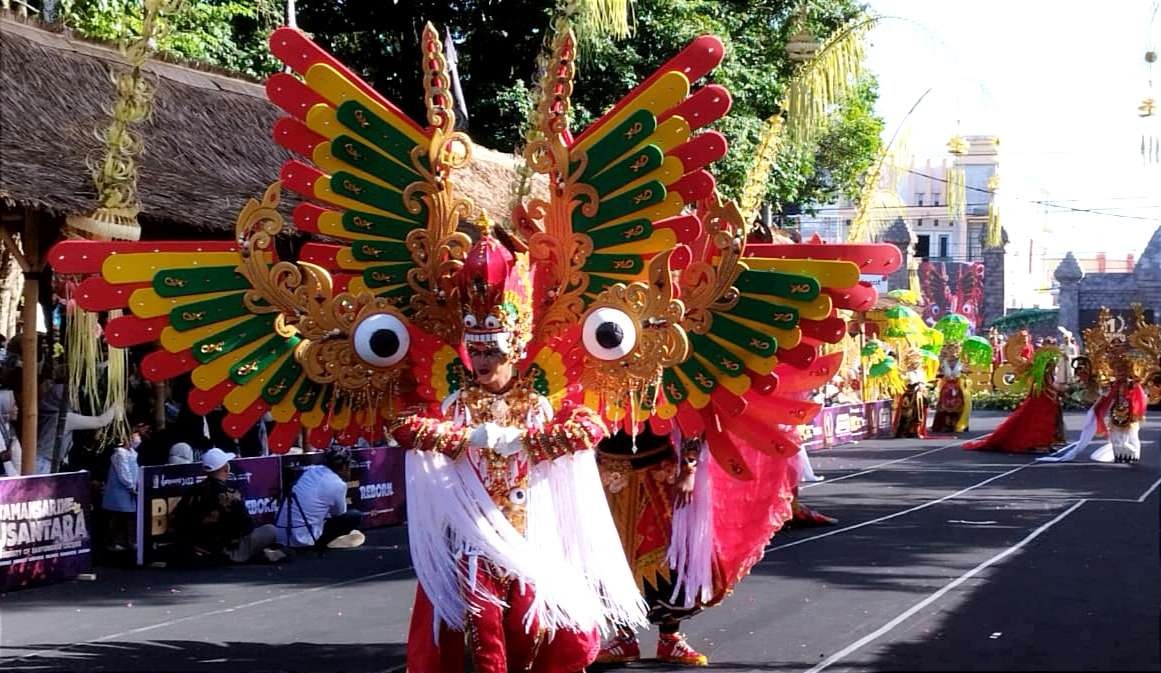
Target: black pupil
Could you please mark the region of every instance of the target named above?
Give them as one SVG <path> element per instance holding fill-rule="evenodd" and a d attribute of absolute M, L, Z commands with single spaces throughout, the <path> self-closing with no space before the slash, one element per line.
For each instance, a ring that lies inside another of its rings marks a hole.
<path fill-rule="evenodd" d="M 613 322 L 604 322 L 597 327 L 595 335 L 597 343 L 603 348 L 612 349 L 620 346 L 623 342 L 624 336 L 621 326 Z"/>
<path fill-rule="evenodd" d="M 375 330 L 370 339 L 370 346 L 372 351 L 378 356 L 384 358 L 388 358 L 396 354 L 399 349 L 400 343 L 399 338 L 393 330 L 384 328 Z"/>

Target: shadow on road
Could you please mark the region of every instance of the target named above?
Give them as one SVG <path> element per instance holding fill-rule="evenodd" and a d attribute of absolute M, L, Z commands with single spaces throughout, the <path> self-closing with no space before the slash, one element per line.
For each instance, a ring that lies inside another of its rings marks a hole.
<path fill-rule="evenodd" d="M 25 646 L 25 652 L 19 652 L 9 649 L 8 653 L 19 656 L 28 651 L 69 649 L 22 660 L 3 662 L 3 670 L 10 672 L 43 671 L 126 671 L 228 673 L 258 673 L 269 671 L 370 673 L 387 670 L 403 664 L 405 645 L 401 643 L 346 644 L 291 643 L 279 644 L 236 642 L 213 643 L 184 640 L 165 640 L 144 642 L 116 641 L 75 645 L 44 643 Z"/>
<path fill-rule="evenodd" d="M 986 581 L 975 582 L 964 600 L 926 621 L 924 628 L 904 626 L 892 636 L 894 641 L 877 649 L 867 646 L 872 658 L 853 656 L 873 670 L 942 671 L 955 670 L 1161 671 L 1161 630 L 1158 618 L 1161 588 L 1157 580 L 1158 556 L 1158 513 L 1156 493 L 1147 504 L 1089 502 L 1015 556 L 985 572 Z M 1100 543 L 1093 544 L 1099 530 Z"/>

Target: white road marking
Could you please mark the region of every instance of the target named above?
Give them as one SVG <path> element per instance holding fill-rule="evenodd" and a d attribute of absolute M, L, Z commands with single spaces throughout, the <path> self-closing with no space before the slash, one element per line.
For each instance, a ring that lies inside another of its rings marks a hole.
<path fill-rule="evenodd" d="M 763 550 L 767 553 L 799 545 L 811 541 L 828 537 L 896 518 L 917 511 L 924 509 L 957 497 L 987 484 L 1015 473 L 1035 464 L 1034 462 L 1029 462 L 1012 469 L 989 478 L 950 494 L 894 513 L 848 526 L 832 530 L 809 537 L 779 545 L 772 545 Z"/>
<path fill-rule="evenodd" d="M 804 673 L 818 673 L 891 631 L 909 618 L 933 603 L 946 594 L 989 567 L 1001 561 L 1022 548 L 1040 535 L 1075 511 L 1088 500 L 1082 499 L 1048 522 L 1042 525 L 1019 542 L 981 563 L 891 620 L 873 632 L 852 643 L 809 669 Z"/>
<path fill-rule="evenodd" d="M 100 643 L 179 624 L 207 617 L 230 613 L 235 611 L 272 603 L 291 598 L 366 581 L 390 576 L 410 571 L 413 567 L 407 567 L 376 573 L 334 583 L 290 592 L 225 608 L 199 613 L 136 628 L 80 642 L 69 644 L 58 648 L 41 650 L 7 660 L 9 664 L 25 659 L 55 653 L 64 653 L 80 645 Z"/>
<path fill-rule="evenodd" d="M 884 467 L 927 455 L 955 446 L 962 444 L 967 439 L 963 439 L 952 443 L 900 458 L 874 465 L 864 470 L 857 472 L 836 477 L 828 477 L 819 482 L 814 482 L 800 486 L 800 491 L 814 487 L 828 484 L 863 475 L 872 473 Z"/>
<path fill-rule="evenodd" d="M 1161 478 L 1157 479 L 1137 500 L 1138 503 L 1143 503 L 1153 491 L 1157 489 L 1160 484 L 1161 486 Z"/>

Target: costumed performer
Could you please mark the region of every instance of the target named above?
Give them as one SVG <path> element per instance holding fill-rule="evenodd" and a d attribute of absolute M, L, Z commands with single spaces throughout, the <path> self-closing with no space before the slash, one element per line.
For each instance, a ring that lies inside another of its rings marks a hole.
<path fill-rule="evenodd" d="M 969 423 L 971 410 L 970 393 L 966 386 L 967 376 L 961 356 L 961 347 L 959 343 L 949 342 L 944 345 L 940 360 L 939 379 L 936 395 L 936 410 L 930 429 L 931 433 L 950 433 L 967 432 Z"/>
<path fill-rule="evenodd" d="M 678 586 L 678 578 L 684 572 L 710 569 L 709 558 L 713 543 L 711 525 L 711 486 L 707 468 L 700 469 L 706 449 L 699 438 L 682 438 L 678 430 L 668 435 L 656 434 L 647 426 L 636 438 L 622 430 L 598 445 L 598 458 L 608 503 L 621 536 L 622 547 L 647 604 L 649 621 L 658 627 L 657 659 L 663 662 L 695 666 L 706 666 L 708 658 L 690 646 L 680 631 L 680 623 L 724 595 L 721 573 L 710 573 L 710 577 L 692 578 Z M 613 638 L 603 646 L 597 659 L 598 663 L 622 663 L 639 660 L 639 644 L 632 629 L 622 626 Z M 707 557 L 682 569 L 673 567 L 672 540 L 696 536 L 696 550 Z M 710 583 L 706 598 L 693 591 L 687 599 L 686 587 Z M 675 526 L 695 529 L 674 531 Z"/>
<path fill-rule="evenodd" d="M 964 444 L 964 449 L 1017 453 L 1047 453 L 1054 446 L 1064 444 L 1066 439 L 1061 399 L 1055 381 L 1057 360 L 1061 357 L 1060 350 L 1053 346 L 1045 346 L 1034 351 L 1030 366 L 1024 375 L 1028 386 L 1028 395 L 1013 412 L 997 426 L 993 432 Z"/>
<path fill-rule="evenodd" d="M 1142 307 L 1135 305 L 1133 332 L 1127 336 L 1123 331 L 1107 332 L 1100 327 L 1114 323 L 1107 309 L 1103 309 L 1095 327 L 1084 330 L 1088 355 L 1076 359 L 1076 378 L 1087 386 L 1091 395 L 1103 387 L 1103 392 L 1088 412 L 1078 441 L 1064 447 L 1052 455 L 1041 458 L 1040 462 L 1059 462 L 1073 460 L 1086 448 L 1095 436 L 1107 436 L 1109 441 L 1093 451 L 1088 458 L 1100 462 L 1135 463 L 1140 461 L 1141 447 L 1139 430 L 1151 398 L 1140 381 L 1161 381 L 1161 374 L 1158 370 L 1158 351 L 1161 347 L 1161 328 L 1146 321 Z M 1153 400 L 1161 396 L 1161 388 L 1152 382 Z"/>
<path fill-rule="evenodd" d="M 927 419 L 928 407 L 927 380 L 922 355 L 915 350 L 906 350 L 903 359 L 905 373 L 903 377 L 905 388 L 895 400 L 896 408 L 893 421 L 894 437 L 899 438 L 925 438 L 927 434 Z"/>
<path fill-rule="evenodd" d="M 437 414 L 411 416 L 395 424 L 392 434 L 401 446 L 408 447 L 407 462 L 411 554 L 420 580 L 408 643 L 409 671 L 458 671 L 462 665 L 464 634 L 477 673 L 505 673 L 512 670 L 575 672 L 592 662 L 599 646 L 599 630 L 610 622 L 640 626 L 644 609 L 624 562 L 617 556 L 618 538 L 607 508 L 598 503 L 602 491 L 592 451 L 607 432 L 601 418 L 585 407 L 565 405 L 558 413 L 536 389 L 534 374 L 519 369 L 532 331 L 532 289 L 527 265 L 485 230 L 468 254 L 456 281 L 464 319 L 463 343 L 471 378 L 441 404 Z"/>
<path fill-rule="evenodd" d="M 408 642 L 408 669 L 414 673 L 461 673 L 470 654 L 478 673 L 575 673 L 590 664 L 609 625 L 642 626 L 647 615 L 604 498 L 593 449 L 612 423 L 638 434 L 638 419 L 707 440 L 709 479 L 732 479 L 728 497 L 713 499 L 714 570 L 691 522 L 674 526 L 673 568 L 690 568 L 676 582 L 703 604 L 747 574 L 790 512 L 797 425 L 810 422 L 819 409 L 802 398 L 838 369 L 816 362 L 819 344 L 839 342 L 847 327 L 835 310 L 865 310 L 875 291 L 859 283 L 860 274 L 891 273 L 902 261 L 892 245 L 769 245 L 768 254 L 750 254 L 738 206 L 718 200 L 708 166 L 726 154 L 725 136 L 703 128 L 728 112 L 730 96 L 719 84 L 690 89 L 722 61 L 724 44 L 702 35 L 580 134 L 568 129 L 577 43 L 570 30 L 556 31 L 535 112 L 537 135 L 524 152 L 529 168 L 548 177 L 548 194 L 523 201 L 513 212 L 514 231 L 490 235 L 484 213 L 455 186 L 454 174 L 472 163 L 471 139 L 458 130 L 442 39 L 430 23 L 421 34 L 426 123 L 415 122 L 298 30 L 281 27 L 270 36 L 271 51 L 289 67 L 266 83 L 269 99 L 287 114 L 275 123 L 274 140 L 297 156 L 284 162 L 280 181 L 242 209 L 230 241 L 60 242 L 48 254 L 55 271 L 92 276 L 77 303 L 89 310 L 130 309 L 107 325 L 110 345 L 159 344 L 141 366 L 154 382 L 191 374 L 190 409 L 201 415 L 223 405 L 222 429 L 236 438 L 271 413 L 270 451 L 284 454 L 305 429 L 312 446 L 382 441 L 385 426 L 406 451 L 409 542 L 419 584 Z M 329 239 L 303 245 L 294 259 L 279 259 L 275 244 L 285 225 L 278 202 L 283 185 L 303 198 L 293 212 L 297 230 Z M 429 404 L 422 413 L 397 420 L 415 398 Z M 476 243 L 460 229 L 467 221 L 483 225 Z M 684 288 L 678 300 L 670 287 L 677 268 Z"/>

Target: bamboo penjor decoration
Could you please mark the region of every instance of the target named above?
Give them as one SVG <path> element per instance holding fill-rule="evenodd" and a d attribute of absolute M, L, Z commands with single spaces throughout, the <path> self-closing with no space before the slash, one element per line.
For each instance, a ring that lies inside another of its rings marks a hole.
<path fill-rule="evenodd" d="M 862 15 L 836 30 L 821 46 L 813 42 L 804 27 L 792 37 L 787 47 L 790 59 L 802 64 L 789 84 L 780 105 L 781 111 L 768 119 L 759 139 L 754 164 L 747 176 L 739 202 L 739 207 L 746 222 L 752 222 L 765 195 L 768 177 L 776 162 L 780 150 L 788 142 L 799 147 L 811 147 L 825 130 L 831 109 L 849 95 L 862 75 L 863 37 L 877 19 Z"/>
<path fill-rule="evenodd" d="M 143 142 L 135 127 L 150 117 L 155 87 L 144 66 L 168 31 L 164 16 L 177 10 L 183 0 L 144 0 L 141 31 L 123 50 L 130 67 L 111 76 L 116 97 L 108 111 L 110 122 L 104 130 L 95 132 L 102 143 L 101 156 L 88 161 L 98 197 L 98 207 L 90 214 L 68 216 L 65 234 L 69 237 L 96 240 L 136 240 L 140 239 L 137 159 L 143 151 Z M 98 340 L 99 328 L 96 314 L 76 308 L 70 300 L 69 306 L 67 369 L 71 404 L 75 409 L 83 398 L 98 406 L 97 365 L 100 354 Z M 128 433 L 125 405 L 128 361 L 126 350 L 108 347 L 104 404 L 116 410 L 116 418 L 105 435 L 114 442 L 125 440 Z M 109 318 L 120 316 L 120 311 L 111 311 Z"/>

